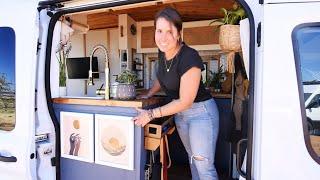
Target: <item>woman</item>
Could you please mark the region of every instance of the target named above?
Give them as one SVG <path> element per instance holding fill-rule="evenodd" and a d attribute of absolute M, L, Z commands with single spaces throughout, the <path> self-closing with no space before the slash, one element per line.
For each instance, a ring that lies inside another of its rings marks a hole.
<path fill-rule="evenodd" d="M 148 110 L 137 109 L 139 115 L 133 118 L 136 125 L 143 127 L 153 119 L 174 114 L 176 126 L 180 137 L 188 154 L 193 179 L 210 180 L 219 179 L 214 164 L 214 158 L 216 142 L 218 133 L 219 123 L 218 113 L 216 105 L 209 92 L 206 91 L 201 79 L 201 71 L 204 70 L 202 61 L 197 51 L 189 47 L 181 41 L 182 20 L 178 12 L 172 8 L 166 8 L 156 14 L 155 21 L 155 41 L 159 50 L 159 65 L 157 75 L 157 79 L 152 87 L 147 94 L 140 96 L 142 98 L 148 98 L 152 96 L 162 88 L 170 99 L 171 102 L 163 106 L 154 109 Z"/>

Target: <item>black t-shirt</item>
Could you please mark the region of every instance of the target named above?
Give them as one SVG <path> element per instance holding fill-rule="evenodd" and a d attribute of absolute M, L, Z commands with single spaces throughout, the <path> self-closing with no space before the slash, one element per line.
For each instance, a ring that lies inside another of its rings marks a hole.
<path fill-rule="evenodd" d="M 201 71 L 204 70 L 203 62 L 197 51 L 184 44 L 183 44 L 180 50 L 174 58 L 168 61 L 165 58 L 165 54 L 159 50 L 159 64 L 158 68 L 157 77 L 162 89 L 166 94 L 170 100 L 179 99 L 180 80 L 183 74 L 193 67 L 197 67 L 201 69 Z M 196 97 L 194 102 L 199 102 L 207 100 L 212 98 L 210 92 L 206 90 L 204 85 L 201 79 Z M 169 69 L 169 71 L 166 70 Z"/>

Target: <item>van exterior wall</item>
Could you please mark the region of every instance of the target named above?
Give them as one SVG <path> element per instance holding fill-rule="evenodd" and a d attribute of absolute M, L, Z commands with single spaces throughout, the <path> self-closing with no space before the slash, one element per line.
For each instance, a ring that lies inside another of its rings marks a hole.
<path fill-rule="evenodd" d="M 263 6 L 260 5 L 258 1 L 245 0 L 251 11 L 254 17 L 254 35 L 255 36 L 254 40 L 249 41 L 253 41 L 255 49 L 254 54 L 255 61 L 254 66 L 251 66 L 252 60 L 253 59 L 249 59 L 249 72 L 254 74 L 254 105 L 261 103 L 262 89 L 262 81 L 260 73 L 261 73 L 263 68 L 261 63 L 257 63 L 263 59 L 262 54 L 263 56 L 263 39 L 261 45 L 262 46 L 258 47 L 257 42 L 257 30 L 259 23 L 263 21 L 263 12 L 264 14 Z M 252 168 L 251 177 L 254 179 L 260 179 L 261 160 L 260 153 L 261 155 L 260 141 L 261 137 L 260 133 L 261 129 L 261 113 L 262 109 L 259 105 L 254 107 L 253 123 L 253 127 L 252 132 L 253 130 L 252 151 Z M 251 74 L 249 79 L 253 78 Z M 240 178 L 242 180 L 244 179 L 241 176 Z M 250 69 L 253 67 L 255 69 Z M 251 32 L 253 29 L 250 29 Z"/>
<path fill-rule="evenodd" d="M 255 104 L 259 104 L 254 111 L 260 114 L 256 114 L 256 124 L 259 124 L 259 129 L 256 129 L 255 147 L 259 150 L 255 153 L 255 157 L 259 157 L 259 161 L 255 160 L 260 170 L 256 179 L 266 180 L 273 179 L 318 179 L 320 174 L 320 166 L 312 159 L 307 150 L 304 140 L 301 117 L 299 96 L 292 43 L 291 35 L 294 28 L 301 23 L 314 22 L 320 21 L 320 17 L 315 15 L 319 13 L 320 3 L 289 3 L 285 4 L 270 4 L 264 5 L 264 18 L 262 24 L 263 44 L 263 48 L 260 53 L 264 55 L 257 60 L 257 64 L 261 69 L 256 68 L 257 82 L 261 82 L 258 88 L 259 93 L 256 94 L 256 100 Z"/>

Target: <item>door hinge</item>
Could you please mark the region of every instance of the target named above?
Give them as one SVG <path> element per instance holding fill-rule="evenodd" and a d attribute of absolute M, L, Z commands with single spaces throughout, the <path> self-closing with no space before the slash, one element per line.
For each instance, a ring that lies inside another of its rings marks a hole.
<path fill-rule="evenodd" d="M 257 44 L 259 48 L 261 45 L 261 22 L 259 22 L 257 29 Z"/>
<path fill-rule="evenodd" d="M 51 164 L 52 166 L 56 166 L 56 157 L 52 157 L 51 160 Z"/>
<path fill-rule="evenodd" d="M 34 101 L 35 105 L 35 111 L 39 110 L 37 108 L 37 94 L 38 92 L 36 88 L 35 91 L 35 103 Z"/>
<path fill-rule="evenodd" d="M 259 4 L 264 4 L 264 0 L 259 0 Z"/>
<path fill-rule="evenodd" d="M 37 46 L 37 55 L 40 49 L 41 49 L 41 44 L 43 44 L 39 42 L 39 41 L 38 39 Z"/>

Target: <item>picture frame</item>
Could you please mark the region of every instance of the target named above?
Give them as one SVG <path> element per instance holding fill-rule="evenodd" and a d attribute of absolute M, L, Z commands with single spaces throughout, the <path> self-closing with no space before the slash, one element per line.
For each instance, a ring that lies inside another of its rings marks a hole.
<path fill-rule="evenodd" d="M 60 114 L 61 138 L 60 136 L 61 144 L 61 157 L 82 161 L 87 162 L 94 162 L 94 127 L 93 114 L 84 113 L 68 112 L 61 111 Z"/>
<path fill-rule="evenodd" d="M 221 54 L 220 56 L 218 68 L 221 66 L 222 66 L 222 72 L 224 72 L 228 70 L 228 67 L 227 54 Z"/>
<path fill-rule="evenodd" d="M 132 121 L 132 117 L 125 116 L 111 115 L 95 114 L 95 163 L 108 166 L 113 167 L 129 170 L 134 170 L 134 122 Z"/>
<path fill-rule="evenodd" d="M 208 70 L 208 62 L 203 62 L 204 69 L 205 70 L 201 71 L 203 84 L 204 83 L 207 81 L 208 75 L 207 77 L 208 72 L 207 74 Z"/>
<path fill-rule="evenodd" d="M 210 61 L 209 68 L 208 69 L 214 73 L 217 73 L 219 68 L 219 60 L 217 59 L 211 59 Z"/>

